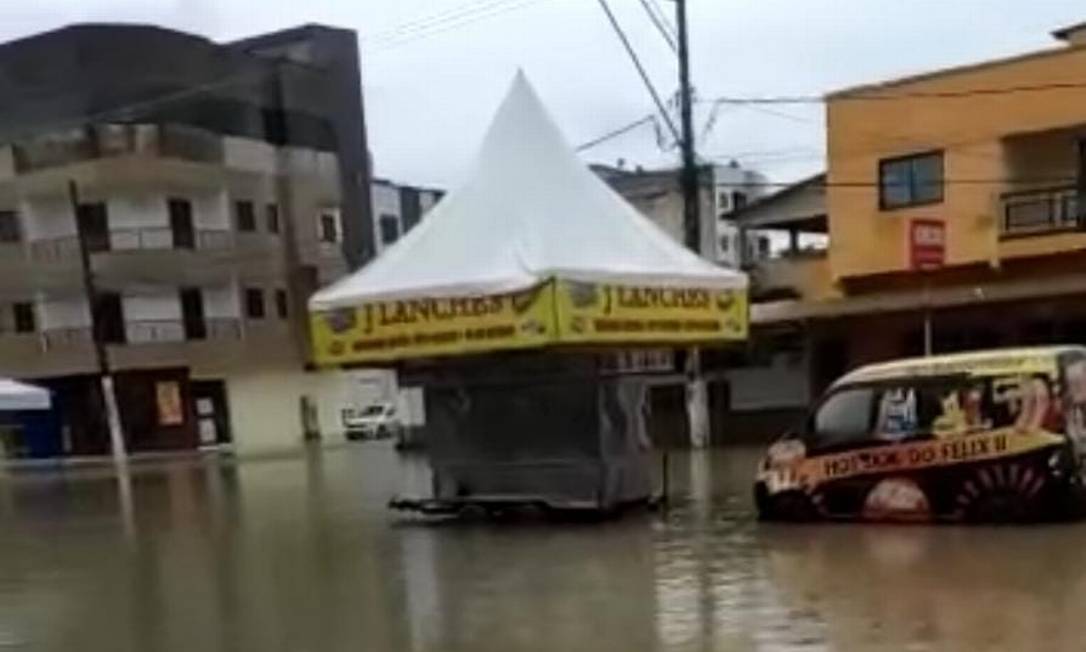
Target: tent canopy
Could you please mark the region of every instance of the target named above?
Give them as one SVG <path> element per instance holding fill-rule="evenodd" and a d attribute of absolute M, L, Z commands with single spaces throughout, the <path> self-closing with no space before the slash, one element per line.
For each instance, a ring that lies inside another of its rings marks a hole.
<path fill-rule="evenodd" d="M 0 378 L 0 410 L 48 410 L 51 406 L 51 397 L 49 391 L 45 389 L 4 378 Z"/>
<path fill-rule="evenodd" d="M 522 74 L 517 75 L 486 136 L 474 168 L 465 183 L 442 199 L 413 230 L 366 267 L 321 290 L 310 299 L 312 341 L 317 364 L 341 364 L 428 357 L 558 345 L 660 345 L 729 342 L 747 337 L 746 275 L 711 264 L 684 248 L 623 200 L 581 162 L 566 143 Z"/>
<path fill-rule="evenodd" d="M 466 182 L 443 198 L 414 229 L 365 268 L 317 292 L 310 300 L 311 309 L 319 311 L 356 306 L 371 301 L 490 295 L 524 290 L 550 279 L 655 287 L 746 288 L 746 275 L 713 265 L 687 250 L 626 202 L 583 164 L 566 142 L 522 73 L 518 73 L 484 140 L 474 168 Z"/>

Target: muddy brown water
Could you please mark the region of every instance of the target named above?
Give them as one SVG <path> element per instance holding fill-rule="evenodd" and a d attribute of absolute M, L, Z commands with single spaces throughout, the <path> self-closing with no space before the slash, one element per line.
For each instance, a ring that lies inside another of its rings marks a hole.
<path fill-rule="evenodd" d="M 748 493 L 755 450 L 731 449 L 671 457 L 673 490 L 682 501 L 665 514 L 642 514 L 603 524 L 429 525 L 395 516 L 384 508 L 389 495 L 427 482 L 424 461 L 401 457 L 383 443 L 367 443 L 290 458 L 237 463 L 178 461 L 134 469 L 130 511 L 123 508 L 115 478 L 104 470 L 20 473 L 0 478 L 0 649 L 67 650 L 501 651 L 540 650 L 1086 650 L 1086 524 L 1004 528 L 834 525 L 816 526 L 763 525 L 755 522 Z"/>

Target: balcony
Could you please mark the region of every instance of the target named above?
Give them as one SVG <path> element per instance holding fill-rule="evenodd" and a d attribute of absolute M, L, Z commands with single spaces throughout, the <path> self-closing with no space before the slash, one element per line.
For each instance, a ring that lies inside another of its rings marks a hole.
<path fill-rule="evenodd" d="M 128 156 L 144 156 L 176 159 L 204 163 L 222 163 L 224 159 L 222 138 L 209 131 L 178 125 L 157 125 L 103 124 L 57 132 L 18 143 L 13 146 L 14 168 L 18 174 L 90 160 Z"/>
<path fill-rule="evenodd" d="M 187 337 L 184 321 L 177 319 L 145 320 L 129 320 L 125 322 L 125 343 L 110 343 L 116 345 L 133 345 L 214 340 L 218 341 L 241 340 L 243 333 L 242 320 L 238 318 L 207 318 L 202 323 L 202 337 Z M 70 347 L 89 346 L 92 342 L 91 328 L 87 326 L 78 327 L 46 329 L 40 333 L 41 349 L 42 353 Z"/>
<path fill-rule="evenodd" d="M 830 273 L 826 250 L 804 250 L 758 261 L 750 270 L 752 301 L 759 302 L 794 299 L 817 300 L 836 295 L 837 291 L 834 286 Z"/>
<path fill-rule="evenodd" d="M 1083 207 L 1079 200 L 1079 188 L 1073 184 L 1050 188 L 1006 193 L 1001 196 L 1001 220 L 1000 237 L 1004 239 L 1060 233 L 1081 230 L 1084 225 Z"/>

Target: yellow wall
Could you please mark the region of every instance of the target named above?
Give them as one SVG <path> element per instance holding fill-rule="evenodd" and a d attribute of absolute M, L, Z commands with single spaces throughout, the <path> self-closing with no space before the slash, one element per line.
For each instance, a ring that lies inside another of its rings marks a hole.
<path fill-rule="evenodd" d="M 880 212 L 877 185 L 879 160 L 937 149 L 944 149 L 944 178 L 951 180 L 1002 180 L 1026 177 L 1075 177 L 1075 137 L 1086 119 L 1086 47 L 1063 47 L 1050 52 L 893 84 L 852 90 L 831 97 L 828 103 L 828 200 L 831 242 L 830 265 L 834 279 L 907 270 L 907 224 L 911 218 L 935 218 L 947 221 L 947 265 L 990 262 L 1000 258 L 1051 253 L 1086 247 L 1086 235 L 1079 234 L 999 241 L 1000 193 L 1030 187 L 995 183 L 945 183 L 943 203 Z M 1046 85 L 1075 84 L 1077 88 L 954 97 L 900 97 L 890 100 L 847 99 L 849 94 L 893 95 Z"/>

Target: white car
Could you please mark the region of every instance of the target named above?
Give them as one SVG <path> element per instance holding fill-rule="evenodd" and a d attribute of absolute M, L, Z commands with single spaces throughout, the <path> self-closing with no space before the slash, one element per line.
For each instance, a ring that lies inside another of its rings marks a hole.
<path fill-rule="evenodd" d="M 351 440 L 380 439 L 390 438 L 399 432 L 400 424 L 395 405 L 391 403 L 375 403 L 361 410 L 349 409 L 343 410 L 343 420 L 347 438 Z"/>

